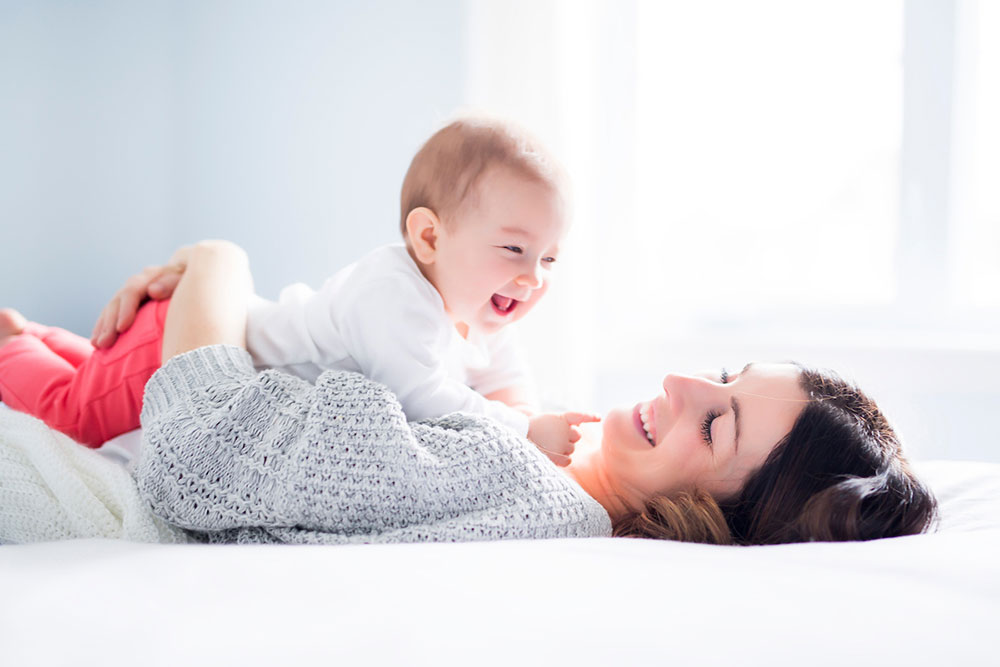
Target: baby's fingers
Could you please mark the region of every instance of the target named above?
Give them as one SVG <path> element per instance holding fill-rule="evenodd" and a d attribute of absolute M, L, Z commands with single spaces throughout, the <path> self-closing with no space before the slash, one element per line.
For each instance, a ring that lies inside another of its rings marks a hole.
<path fill-rule="evenodd" d="M 541 451 L 554 463 L 559 466 L 567 466 L 570 462 L 570 457 L 574 451 L 575 447 L 572 441 L 564 441 L 558 445 L 541 446 L 536 444 L 536 447 Z"/>
<path fill-rule="evenodd" d="M 575 443 L 579 438 L 574 439 L 571 434 L 567 440 L 562 442 L 559 446 L 554 449 L 554 453 L 562 455 L 568 458 L 572 455 L 575 450 Z"/>
<path fill-rule="evenodd" d="M 563 418 L 572 426 L 576 426 L 583 423 L 592 422 L 597 422 L 601 420 L 600 416 L 588 413 L 572 412 L 567 412 L 563 414 Z"/>
<path fill-rule="evenodd" d="M 567 467 L 571 462 L 571 458 L 567 455 L 559 454 L 554 452 L 546 451 L 546 456 L 556 465 L 560 467 Z"/>

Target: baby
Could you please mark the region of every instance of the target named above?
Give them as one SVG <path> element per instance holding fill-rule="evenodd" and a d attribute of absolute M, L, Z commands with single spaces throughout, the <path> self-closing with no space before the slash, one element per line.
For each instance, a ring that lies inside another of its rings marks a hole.
<path fill-rule="evenodd" d="M 275 367 L 314 381 L 326 369 L 356 370 L 388 386 L 396 394 L 409 420 L 417 420 L 462 411 L 487 415 L 530 439 L 557 464 L 566 465 L 579 436 L 575 426 L 597 418 L 577 413 L 532 415 L 527 373 L 507 326 L 525 316 L 546 292 L 547 279 L 568 226 L 559 169 L 538 144 L 519 131 L 495 120 L 457 120 L 433 135 L 415 156 L 403 181 L 400 226 L 405 244 L 382 247 L 332 276 L 318 292 L 299 284 L 284 289 L 276 303 L 253 297 L 248 313 L 247 346 L 259 367 Z M 159 344 L 167 301 L 154 301 L 142 307 L 130 329 L 114 347 L 95 353 L 88 343 L 66 332 L 25 322 L 10 311 L 0 317 L 0 401 L 43 418 L 50 425 L 92 446 L 138 425 L 142 386 L 159 364 Z M 106 355 L 126 343 L 128 363 L 107 364 Z M 95 331 L 95 344 L 104 348 L 115 338 Z"/>

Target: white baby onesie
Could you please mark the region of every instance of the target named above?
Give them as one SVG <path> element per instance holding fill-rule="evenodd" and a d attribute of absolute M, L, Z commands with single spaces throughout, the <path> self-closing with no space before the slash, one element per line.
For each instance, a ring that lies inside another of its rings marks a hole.
<path fill-rule="evenodd" d="M 483 395 L 512 386 L 527 386 L 530 378 L 509 326 L 490 336 L 472 330 L 462 339 L 448 316 L 439 293 L 422 274 L 402 244 L 380 247 L 355 263 L 335 273 L 317 292 L 302 283 L 285 287 L 276 303 L 256 296 L 250 304 L 246 344 L 257 366 L 277 368 L 313 381 L 326 369 L 354 370 L 387 386 L 396 394 L 409 420 L 414 421 L 460 411 L 490 416 L 524 437 L 528 430 L 528 416 L 502 403 L 486 399 Z"/>

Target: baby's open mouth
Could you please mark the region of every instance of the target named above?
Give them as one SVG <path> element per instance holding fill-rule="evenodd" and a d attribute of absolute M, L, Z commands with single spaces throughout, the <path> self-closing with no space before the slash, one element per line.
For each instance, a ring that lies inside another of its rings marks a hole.
<path fill-rule="evenodd" d="M 491 299 L 491 303 L 495 312 L 500 315 L 508 315 L 513 311 L 519 302 L 515 299 L 503 296 L 498 294 L 494 294 Z"/>

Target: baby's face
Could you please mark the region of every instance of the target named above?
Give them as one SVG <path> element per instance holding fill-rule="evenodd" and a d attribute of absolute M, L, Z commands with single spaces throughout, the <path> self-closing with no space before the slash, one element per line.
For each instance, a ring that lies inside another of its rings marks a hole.
<path fill-rule="evenodd" d="M 487 333 L 493 332 L 527 314 L 545 293 L 550 272 L 558 257 L 559 245 L 567 229 L 563 202 L 558 193 L 548 186 L 528 180 L 507 169 L 495 169 L 485 174 L 478 183 L 476 199 L 463 205 L 439 236 L 434 269 L 434 282 L 453 321 Z"/>

